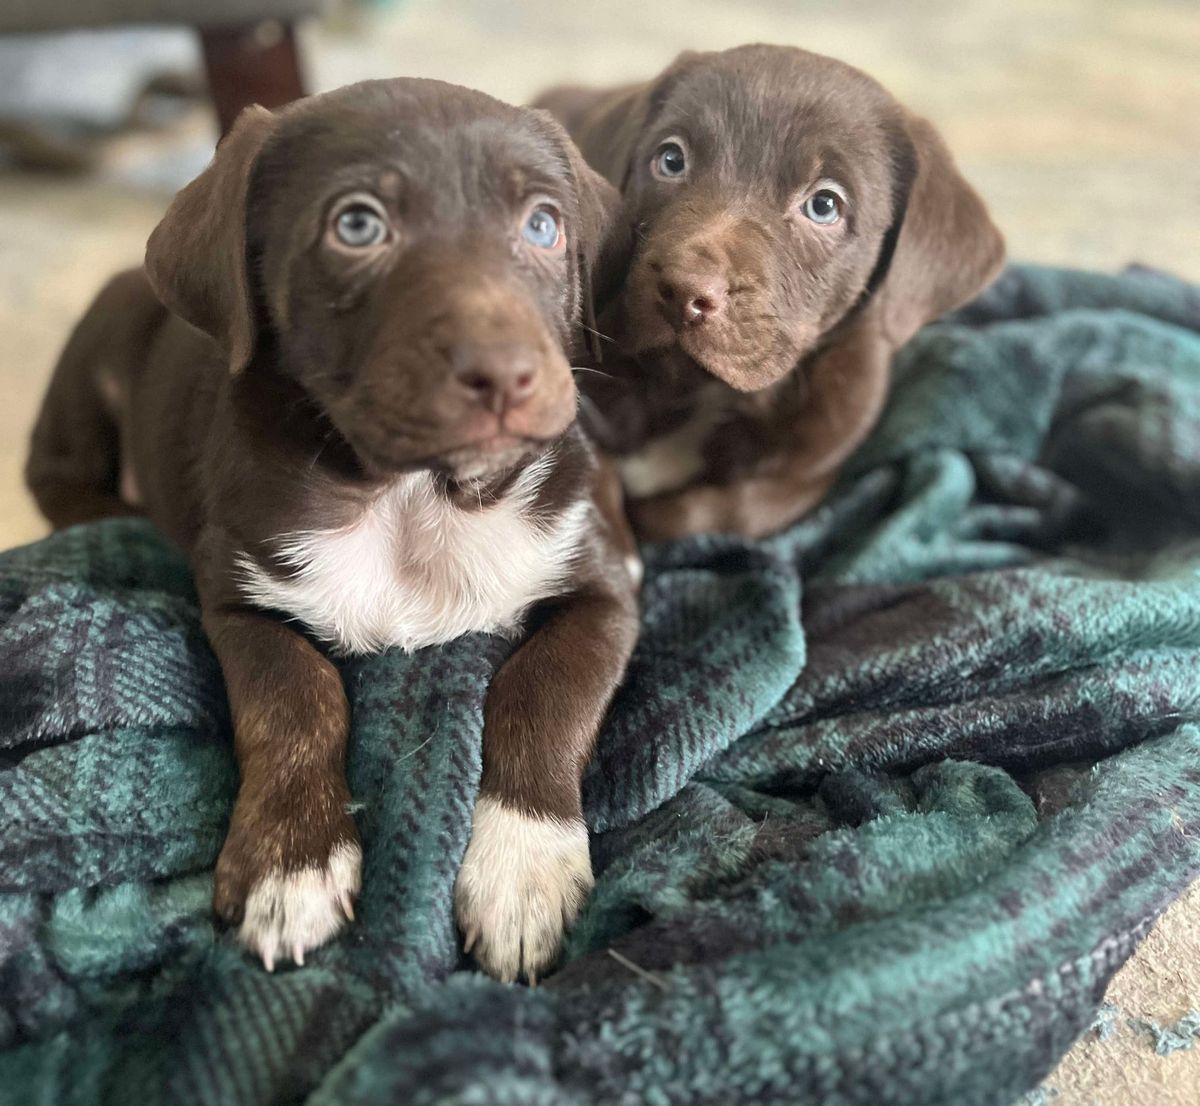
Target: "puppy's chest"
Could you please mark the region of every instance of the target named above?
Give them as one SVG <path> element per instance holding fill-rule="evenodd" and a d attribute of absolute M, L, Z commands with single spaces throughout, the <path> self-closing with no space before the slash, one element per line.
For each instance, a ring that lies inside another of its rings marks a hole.
<path fill-rule="evenodd" d="M 276 553 L 286 572 L 277 575 L 246 555 L 242 560 L 240 585 L 245 596 L 256 605 L 280 611 L 305 623 L 313 633 L 345 654 L 371 653 L 393 646 L 408 650 L 445 642 L 469 632 L 513 633 L 530 605 L 557 593 L 568 577 L 584 531 L 588 502 L 573 503 L 545 524 L 532 519 L 528 509 L 544 471 L 524 475 L 506 498 L 477 510 L 464 510 L 449 502 L 425 473 L 401 477 L 344 527 L 286 535 L 277 541 Z"/>
<path fill-rule="evenodd" d="M 618 464 L 626 494 L 635 499 L 676 491 L 706 478 L 732 479 L 775 445 L 780 423 L 792 408 L 789 398 L 775 389 L 745 396 L 720 384 L 699 390 L 686 420 L 663 432 L 652 433 L 638 449 L 619 458 Z"/>
<path fill-rule="evenodd" d="M 734 414 L 735 402 L 728 389 L 718 386 L 709 386 L 698 390 L 686 419 L 666 431 L 653 432 L 637 450 L 619 459 L 619 469 L 627 494 L 634 498 L 642 498 L 679 489 L 698 480 L 708 470 L 713 434 Z"/>

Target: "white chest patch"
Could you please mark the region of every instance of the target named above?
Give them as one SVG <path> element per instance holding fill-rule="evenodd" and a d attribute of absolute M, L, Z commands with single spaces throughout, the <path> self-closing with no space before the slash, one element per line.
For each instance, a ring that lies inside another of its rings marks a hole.
<path fill-rule="evenodd" d="M 555 461 L 548 455 L 528 467 L 501 501 L 477 510 L 461 510 L 439 493 L 429 473 L 402 476 L 370 502 L 352 522 L 338 529 L 301 532 L 280 537 L 275 550 L 291 573 L 285 577 L 273 575 L 245 553 L 240 559 L 242 593 L 256 605 L 281 611 L 305 623 L 313 633 L 345 654 L 364 654 L 395 646 L 408 651 L 451 640 L 469 632 L 514 633 L 529 605 L 556 594 L 569 575 L 592 506 L 586 499 L 572 505 L 545 527 L 528 517 L 528 509 Z"/>

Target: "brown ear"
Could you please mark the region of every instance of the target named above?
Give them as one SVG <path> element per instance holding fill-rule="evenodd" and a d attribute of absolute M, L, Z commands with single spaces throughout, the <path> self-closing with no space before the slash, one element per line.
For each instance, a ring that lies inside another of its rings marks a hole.
<path fill-rule="evenodd" d="M 648 116 L 653 81 L 601 90 L 570 86 L 551 89 L 536 100 L 534 106 L 550 112 L 564 127 L 590 165 L 617 187 L 624 185 L 632 152 Z"/>
<path fill-rule="evenodd" d="M 569 228 L 571 256 L 571 280 L 578 298 L 575 313 L 584 332 L 581 345 L 585 345 L 595 360 L 601 360 L 600 342 L 595 316 L 598 305 L 612 293 L 624 275 L 623 264 L 624 255 L 623 238 L 616 230 L 616 217 L 620 204 L 620 193 L 587 163 L 582 155 L 558 121 L 549 112 L 541 110 L 534 112 L 567 163 L 577 203 L 575 224 Z"/>
<path fill-rule="evenodd" d="M 568 86 L 551 89 L 536 100 L 534 106 L 548 110 L 560 121 L 578 146 L 587 162 L 618 188 L 624 189 L 637 145 L 653 113 L 665 99 L 675 81 L 683 71 L 702 55 L 686 50 L 662 74 L 650 81 L 598 90 L 575 86 Z"/>
<path fill-rule="evenodd" d="M 620 205 L 620 194 L 607 180 L 589 166 L 568 138 L 564 135 L 579 200 L 579 224 L 576 232 L 575 255 L 580 294 L 580 318 L 584 333 L 584 343 L 596 362 L 602 361 L 602 341 L 597 325 L 597 311 L 613 294 L 623 279 L 628 251 L 629 236 L 619 231 L 616 218 Z"/>
<path fill-rule="evenodd" d="M 654 83 L 648 82 L 630 86 L 624 86 L 599 94 L 590 109 L 581 120 L 576 140 L 586 159 L 616 187 L 625 188 L 634 152 L 650 114 Z"/>
<path fill-rule="evenodd" d="M 572 169 L 579 195 L 580 213 L 577 250 L 584 322 L 591 328 L 588 334 L 590 343 L 595 347 L 599 337 L 595 329 L 595 314 L 618 288 L 625 275 L 629 249 L 630 235 L 622 232 L 628 229 L 616 220 L 621 204 L 620 192 L 586 163 L 578 152 L 572 148 Z M 598 347 L 592 350 L 598 357 Z"/>
<path fill-rule="evenodd" d="M 904 344 L 920 327 L 969 300 L 996 277 L 1004 259 L 1004 242 L 977 193 L 959 172 L 945 144 L 927 120 L 904 113 L 898 153 L 899 172 L 910 181 L 904 212 L 890 265 L 876 297 L 882 309 L 883 331 L 894 348 Z"/>
<path fill-rule="evenodd" d="M 156 295 L 167 308 L 214 339 L 226 354 L 231 372 L 240 372 L 252 357 L 257 341 L 256 317 L 246 259 L 246 222 L 248 182 L 258 154 L 275 125 L 277 116 L 256 105 L 243 110 L 203 173 L 178 193 L 146 244 L 145 270 Z"/>

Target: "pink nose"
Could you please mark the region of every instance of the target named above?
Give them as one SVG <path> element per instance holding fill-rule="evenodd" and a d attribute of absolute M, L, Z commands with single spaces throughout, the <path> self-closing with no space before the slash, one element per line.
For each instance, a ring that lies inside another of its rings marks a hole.
<path fill-rule="evenodd" d="M 536 390 L 537 374 L 534 357 L 530 351 L 505 347 L 491 348 L 464 344 L 455 348 L 451 355 L 453 374 L 458 385 L 472 401 L 497 414 L 517 407 L 529 400 Z"/>
<path fill-rule="evenodd" d="M 698 326 L 717 315 L 724 309 L 727 297 L 727 283 L 721 275 L 714 273 L 666 273 L 658 280 L 657 290 L 660 307 L 667 319 L 675 326 Z"/>

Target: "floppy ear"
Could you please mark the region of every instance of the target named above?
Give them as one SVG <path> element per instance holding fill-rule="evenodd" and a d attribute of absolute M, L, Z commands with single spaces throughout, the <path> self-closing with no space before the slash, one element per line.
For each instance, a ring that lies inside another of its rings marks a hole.
<path fill-rule="evenodd" d="M 956 167 L 947 147 L 929 122 L 904 111 L 897 153 L 898 173 L 909 182 L 906 198 L 902 187 L 897 205 L 904 210 L 889 267 L 876 296 L 882 310 L 883 331 L 894 348 L 904 344 L 920 327 L 969 300 L 996 277 L 1004 259 L 1004 242 L 981 200 Z"/>
<path fill-rule="evenodd" d="M 620 204 L 620 194 L 610 183 L 588 165 L 575 147 L 564 134 L 578 197 L 579 216 L 574 247 L 574 266 L 579 285 L 581 322 L 584 330 L 584 341 L 595 362 L 602 361 L 601 338 L 598 330 L 596 317 L 599 310 L 615 292 L 623 279 L 628 258 L 631 228 L 619 226 L 616 219 Z"/>
<path fill-rule="evenodd" d="M 584 345 L 596 361 L 601 360 L 600 340 L 595 319 L 598 308 L 616 289 L 623 277 L 626 257 L 625 238 L 616 220 L 621 198 L 618 191 L 586 163 L 582 155 L 558 121 L 548 111 L 536 110 L 535 114 L 559 150 L 568 168 L 576 200 L 576 219 L 569 229 L 570 277 L 577 300 L 573 303 L 574 315 L 580 322 L 584 332 L 582 343 L 577 339 L 576 346 Z"/>
<path fill-rule="evenodd" d="M 563 86 L 549 90 L 533 102 L 534 106 L 548 110 L 559 120 L 578 146 L 587 162 L 618 188 L 625 189 L 633 156 L 643 132 L 653 113 L 666 97 L 678 76 L 701 55 L 693 51 L 685 51 L 678 56 L 662 74 L 650 81 L 599 90 L 576 86 Z"/>
<path fill-rule="evenodd" d="M 246 258 L 247 193 L 252 169 L 259 153 L 276 122 L 276 116 L 257 105 L 244 109 L 203 173 L 178 193 L 146 244 L 145 270 L 156 295 L 167 308 L 214 339 L 228 358 L 231 373 L 242 371 L 252 357 L 257 339 L 255 311 Z"/>
<path fill-rule="evenodd" d="M 559 121 L 582 152 L 588 163 L 619 189 L 624 187 L 633 150 L 648 117 L 654 81 L 599 90 L 571 86 L 551 89 L 534 101 L 534 106 L 548 111 Z"/>

